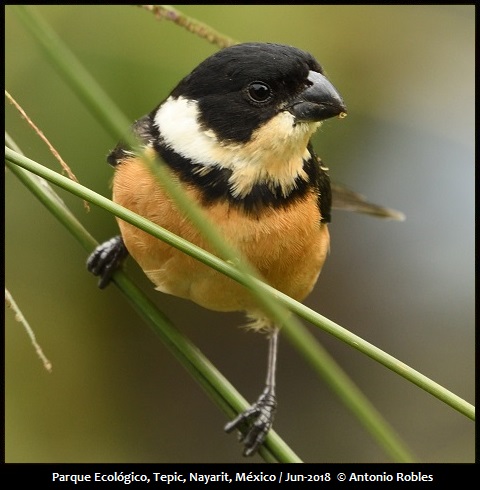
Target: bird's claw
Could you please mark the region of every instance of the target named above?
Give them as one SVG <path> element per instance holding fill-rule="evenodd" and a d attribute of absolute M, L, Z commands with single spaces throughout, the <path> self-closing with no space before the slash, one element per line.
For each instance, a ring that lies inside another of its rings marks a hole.
<path fill-rule="evenodd" d="M 98 287 L 101 289 L 105 288 L 109 283 L 114 273 L 122 263 L 127 256 L 128 252 L 121 237 L 122 236 L 115 236 L 97 247 L 87 260 L 87 269 L 96 276 L 99 276 L 99 280 Z"/>
<path fill-rule="evenodd" d="M 275 395 L 266 389 L 256 402 L 246 410 L 238 415 L 235 419 L 226 424 L 225 431 L 229 433 L 236 429 L 239 431 L 239 439 L 244 445 L 244 456 L 250 456 L 255 454 L 264 441 L 273 424 L 277 403 Z"/>

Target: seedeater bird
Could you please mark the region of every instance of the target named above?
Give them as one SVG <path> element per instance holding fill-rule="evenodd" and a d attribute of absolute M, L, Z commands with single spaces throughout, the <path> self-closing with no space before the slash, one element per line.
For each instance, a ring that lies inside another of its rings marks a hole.
<path fill-rule="evenodd" d="M 294 47 L 268 43 L 244 43 L 223 49 L 206 59 L 178 84 L 167 98 L 148 115 L 136 121 L 131 130 L 146 152 L 168 168 L 190 197 L 201 206 L 224 237 L 246 257 L 267 283 L 299 301 L 303 300 L 313 288 L 329 251 L 330 241 L 328 227 L 331 215 L 332 189 L 327 171 L 309 140 L 325 119 L 346 115 L 346 107 L 339 93 L 327 79 L 322 68 L 312 55 Z M 132 256 L 159 291 L 191 300 L 208 309 L 219 311 L 244 311 L 253 322 L 253 328 L 266 332 L 270 342 L 266 386 L 259 399 L 224 428 L 228 432 L 238 429 L 247 456 L 255 453 L 263 442 L 272 425 L 276 409 L 275 378 L 278 338 L 278 330 L 244 287 L 130 224 L 118 219 L 121 235 L 101 244 L 88 259 L 88 269 L 100 278 L 99 287 L 105 287 L 116 269 L 128 254 Z M 115 169 L 112 200 L 203 248 L 212 251 L 208 243 L 197 230 L 180 212 L 145 164 L 127 145 L 121 143 L 108 155 L 108 161 Z M 395 218 L 395 212 L 368 203 L 358 194 L 335 187 L 340 207 L 357 208 L 361 211 Z"/>

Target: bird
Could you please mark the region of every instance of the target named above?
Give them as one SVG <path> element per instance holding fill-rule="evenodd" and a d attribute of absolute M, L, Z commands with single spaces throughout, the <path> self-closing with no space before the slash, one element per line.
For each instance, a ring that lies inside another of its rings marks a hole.
<path fill-rule="evenodd" d="M 146 155 L 167 168 L 189 197 L 201 207 L 226 240 L 241 252 L 268 284 L 299 301 L 304 300 L 314 287 L 330 248 L 329 225 L 332 206 L 393 219 L 402 219 L 401 213 L 370 203 L 360 194 L 330 182 L 328 170 L 313 148 L 311 138 L 326 119 L 346 117 L 346 106 L 338 91 L 327 78 L 322 67 L 310 53 L 295 47 L 274 43 L 248 42 L 223 48 L 204 60 L 177 84 L 168 96 L 148 114 L 134 122 L 131 131 Z M 87 269 L 99 278 L 99 288 L 106 287 L 127 256 L 132 256 L 159 291 L 192 301 L 210 310 L 244 312 L 254 330 L 265 333 L 269 341 L 269 348 L 265 388 L 257 400 L 224 427 L 226 432 L 238 431 L 244 456 L 251 456 L 259 450 L 272 426 L 277 408 L 276 374 L 279 328 L 263 311 L 249 291 L 234 281 L 121 219 L 117 219 L 120 233 L 97 247 L 87 260 Z M 121 141 L 109 154 L 107 160 L 114 168 L 112 200 L 206 250 L 213 250 L 197 229 L 183 216 L 142 159 L 127 143 Z"/>

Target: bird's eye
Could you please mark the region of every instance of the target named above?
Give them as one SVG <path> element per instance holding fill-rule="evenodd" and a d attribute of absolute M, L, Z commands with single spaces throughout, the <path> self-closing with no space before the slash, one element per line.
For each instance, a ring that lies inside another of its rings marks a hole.
<path fill-rule="evenodd" d="M 260 103 L 268 101 L 272 96 L 272 91 L 270 87 L 265 83 L 256 81 L 249 84 L 247 88 L 247 92 L 249 97 L 255 102 Z"/>

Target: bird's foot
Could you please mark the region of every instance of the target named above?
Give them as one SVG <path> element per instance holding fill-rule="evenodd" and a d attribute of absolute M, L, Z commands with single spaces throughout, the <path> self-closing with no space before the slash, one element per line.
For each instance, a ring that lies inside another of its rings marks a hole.
<path fill-rule="evenodd" d="M 121 237 L 122 236 L 116 236 L 98 246 L 87 260 L 87 269 L 96 276 L 99 276 L 99 280 L 98 287 L 101 289 L 105 288 L 109 283 L 114 273 L 120 266 L 128 254 L 128 252 Z"/>
<path fill-rule="evenodd" d="M 236 429 L 239 431 L 239 439 L 244 445 L 244 449 L 243 456 L 250 456 L 255 454 L 264 441 L 273 424 L 277 403 L 275 395 L 268 387 L 262 394 L 257 401 L 225 426 L 225 431 L 229 433 Z"/>

